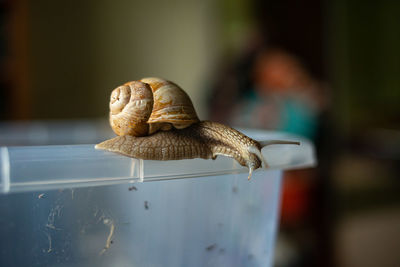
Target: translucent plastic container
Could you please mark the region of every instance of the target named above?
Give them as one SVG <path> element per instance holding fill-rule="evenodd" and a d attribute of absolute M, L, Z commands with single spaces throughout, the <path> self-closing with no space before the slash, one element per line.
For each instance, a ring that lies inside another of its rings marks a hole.
<path fill-rule="evenodd" d="M 93 145 L 10 147 L 0 147 L 0 266 L 195 266 L 271 266 L 273 260 L 274 244 L 279 214 L 280 187 L 282 171 L 286 169 L 309 167 L 315 165 L 313 145 L 304 139 L 279 133 L 247 130 L 246 134 L 258 140 L 277 139 L 297 140 L 301 142 L 301 146 L 279 145 L 263 148 L 263 154 L 271 168 L 255 171 L 251 181 L 247 181 L 247 170 L 230 158 L 219 157 L 215 160 L 143 161 L 100 150 L 95 150 Z"/>

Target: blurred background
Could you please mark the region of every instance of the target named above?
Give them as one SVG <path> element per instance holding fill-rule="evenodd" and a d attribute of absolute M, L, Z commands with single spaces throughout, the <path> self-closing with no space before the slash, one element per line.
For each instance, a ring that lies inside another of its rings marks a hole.
<path fill-rule="evenodd" d="M 210 119 L 238 126 L 290 132 L 308 137 L 316 143 L 319 165 L 314 169 L 286 172 L 284 180 L 280 229 L 277 240 L 275 266 L 400 266 L 400 99 L 400 2 L 388 0 L 375 1 L 317 0 L 302 1 L 238 0 L 203 0 L 94 1 L 2 0 L 0 6 L 0 145 L 65 144 L 101 141 L 107 128 L 108 103 L 111 90 L 124 82 L 148 76 L 164 77 L 181 85 L 191 97 L 201 119 Z M 51 131 L 58 134 L 60 138 L 52 139 Z"/>

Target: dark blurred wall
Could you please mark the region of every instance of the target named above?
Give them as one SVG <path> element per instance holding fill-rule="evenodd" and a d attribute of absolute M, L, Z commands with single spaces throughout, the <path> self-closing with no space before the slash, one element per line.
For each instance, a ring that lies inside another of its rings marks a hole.
<path fill-rule="evenodd" d="M 307 69 L 311 72 L 312 76 L 320 80 L 325 80 L 327 63 L 325 60 L 326 55 L 325 46 L 326 30 L 326 26 L 325 1 L 317 0 L 299 1 L 284 0 L 282 1 L 255 1 L 254 12 L 260 23 L 263 33 L 266 37 L 268 45 L 279 47 L 292 53 L 301 59 Z"/>
<path fill-rule="evenodd" d="M 358 130 L 373 127 L 391 127 L 400 128 L 399 116 L 400 112 L 399 100 L 400 96 L 400 49 L 400 22 L 399 18 L 400 2 L 387 0 L 381 1 L 346 1 L 342 0 L 329 3 L 327 10 L 330 14 L 328 42 L 329 54 L 331 65 L 331 79 L 334 84 L 336 105 L 335 112 L 337 120 L 343 130 Z"/>
<path fill-rule="evenodd" d="M 11 14 L 15 14 L 15 19 L 10 19 L 5 22 L 11 29 L 4 37 L 9 39 L 7 46 L 16 53 L 10 55 L 10 60 L 23 66 L 11 67 L 15 74 L 6 90 L 18 92 L 9 96 L 7 102 L 12 102 L 16 110 L 24 110 L 18 117 L 10 110 L 1 117 L 11 119 L 53 119 L 107 117 L 109 94 L 113 88 L 125 82 L 147 76 L 161 76 L 175 81 L 187 90 L 194 101 L 200 115 L 206 114 L 203 89 L 206 77 L 212 72 L 219 45 L 214 41 L 217 31 L 218 20 L 213 1 L 190 1 L 176 0 L 167 2 L 158 0 L 144 1 L 59 1 L 39 0 L 35 1 L 20 0 L 10 2 L 8 6 Z M 17 99 L 22 98 L 26 100 L 25 105 Z M 22 27 L 14 27 L 22 23 Z M 10 36 L 16 36 L 12 41 Z M 21 83 L 22 76 L 25 80 Z"/>
<path fill-rule="evenodd" d="M 400 189 L 400 171 L 399 167 L 400 161 L 400 49 L 400 2 L 387 0 L 379 1 L 340 1 L 328 2 L 327 7 L 329 18 L 328 36 L 329 74 L 332 85 L 333 109 L 336 136 L 335 157 L 332 170 L 333 185 L 335 189 L 334 200 L 334 210 L 337 217 L 334 226 L 335 253 L 338 266 L 398 266 L 400 261 L 398 250 L 400 246 L 400 198 L 398 193 Z"/>

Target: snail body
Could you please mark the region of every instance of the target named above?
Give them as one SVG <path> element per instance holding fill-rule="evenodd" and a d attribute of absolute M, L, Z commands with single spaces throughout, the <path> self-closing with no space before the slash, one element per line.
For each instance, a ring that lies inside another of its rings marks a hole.
<path fill-rule="evenodd" d="M 233 157 L 240 165 L 248 167 L 249 171 L 248 179 L 250 179 L 253 171 L 263 165 L 268 166 L 261 152 L 263 146 L 273 144 L 299 144 L 298 142 L 275 140 L 264 142 L 259 142 L 228 126 L 215 122 L 199 120 L 189 97 L 180 87 L 173 83 L 159 78 L 145 78 L 139 81 L 129 82 L 115 89 L 111 94 L 110 109 L 110 125 L 118 136 L 96 145 L 95 149 L 102 149 L 132 157 L 147 160 L 174 160 L 198 158 L 209 159 L 214 159 L 219 155 Z M 132 117 L 127 116 L 130 112 Z"/>

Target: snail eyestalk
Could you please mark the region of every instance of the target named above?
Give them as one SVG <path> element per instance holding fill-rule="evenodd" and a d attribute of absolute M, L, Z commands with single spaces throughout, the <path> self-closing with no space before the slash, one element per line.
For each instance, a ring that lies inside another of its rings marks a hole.
<path fill-rule="evenodd" d="M 250 181 L 253 171 L 254 168 L 253 167 L 249 167 L 249 170 L 248 181 Z"/>
<path fill-rule="evenodd" d="M 300 142 L 296 141 L 277 140 L 268 140 L 266 141 L 259 141 L 260 144 L 262 148 L 269 145 L 280 144 L 285 144 L 300 145 Z"/>

